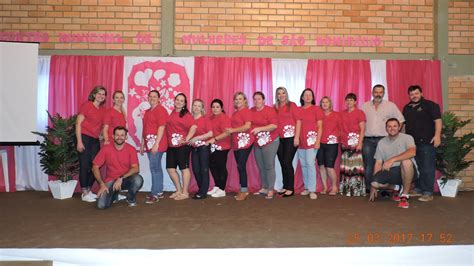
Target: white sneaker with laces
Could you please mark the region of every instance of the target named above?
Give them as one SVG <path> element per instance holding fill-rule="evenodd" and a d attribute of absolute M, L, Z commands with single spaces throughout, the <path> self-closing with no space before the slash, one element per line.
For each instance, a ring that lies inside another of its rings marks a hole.
<path fill-rule="evenodd" d="M 88 194 L 91 198 L 96 199 L 97 199 L 97 195 L 91 191 L 90 190 Z"/>
<path fill-rule="evenodd" d="M 215 193 L 210 196 L 216 198 L 224 197 L 226 196 L 226 192 L 224 190 L 218 189 Z"/>
<path fill-rule="evenodd" d="M 207 192 L 207 195 L 212 195 L 218 191 L 219 189 L 220 191 L 219 187 L 215 186 L 213 189 Z"/>
<path fill-rule="evenodd" d="M 96 200 L 95 198 L 91 198 L 93 197 L 89 195 L 91 194 L 85 194 L 87 195 L 82 194 L 81 197 L 82 201 L 89 202 L 95 202 Z"/>

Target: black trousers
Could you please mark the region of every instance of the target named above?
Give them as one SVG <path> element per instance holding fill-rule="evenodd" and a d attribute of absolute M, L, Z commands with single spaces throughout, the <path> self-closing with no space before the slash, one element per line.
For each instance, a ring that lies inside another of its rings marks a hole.
<path fill-rule="evenodd" d="M 280 143 L 278 149 L 277 154 L 280 164 L 282 170 L 283 184 L 283 188 L 287 190 L 294 191 L 294 169 L 292 164 L 297 148 L 293 146 L 294 140 L 294 136 L 289 138 L 280 138 Z"/>
<path fill-rule="evenodd" d="M 251 151 L 253 147 L 253 145 L 246 149 L 236 150 L 234 150 L 234 154 L 239 174 L 240 185 L 242 189 L 243 188 L 247 189 L 248 185 L 248 181 L 246 168 L 246 164 Z"/>
<path fill-rule="evenodd" d="M 197 194 L 201 196 L 205 197 L 207 196 L 207 192 L 209 188 L 209 157 L 210 149 L 209 145 L 203 145 L 192 150 L 192 168 L 199 190 Z"/>
<path fill-rule="evenodd" d="M 98 138 L 93 138 L 87 135 L 81 134 L 82 141 L 85 148 L 84 152 L 78 153 L 79 157 L 79 181 L 82 189 L 87 189 L 91 188 L 95 180 L 95 178 L 92 172 L 92 163 L 95 157 L 100 149 L 100 142 Z"/>
<path fill-rule="evenodd" d="M 209 167 L 213 177 L 215 185 L 221 189 L 221 190 L 225 190 L 227 180 L 228 176 L 228 172 L 226 167 L 229 150 L 222 150 L 224 151 L 215 150 L 214 152 L 210 154 Z"/>

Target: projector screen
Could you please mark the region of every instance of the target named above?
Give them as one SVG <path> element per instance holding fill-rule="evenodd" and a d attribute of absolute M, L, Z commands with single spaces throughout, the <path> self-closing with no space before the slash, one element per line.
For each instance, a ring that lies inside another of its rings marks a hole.
<path fill-rule="evenodd" d="M 37 110 L 37 79 L 38 43 L 28 43 L 0 42 L 0 141 L 2 145 L 13 143 L 34 142 L 38 138 L 30 132 L 36 130 Z"/>

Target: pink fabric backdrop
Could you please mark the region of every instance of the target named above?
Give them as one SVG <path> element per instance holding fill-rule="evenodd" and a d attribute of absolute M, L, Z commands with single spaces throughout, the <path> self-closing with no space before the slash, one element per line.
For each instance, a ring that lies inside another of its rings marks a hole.
<path fill-rule="evenodd" d="M 443 110 L 443 103 L 441 81 L 441 75 L 440 60 L 387 60 L 387 85 L 389 100 L 394 102 L 402 112 L 404 106 L 409 102 L 408 93 L 408 87 L 411 85 L 420 85 L 422 88 L 424 97 L 439 104 L 441 111 Z M 435 192 L 439 191 L 437 181 L 434 185 Z M 435 177 L 440 178 L 441 174 L 438 170 Z"/>
<path fill-rule="evenodd" d="M 238 91 L 243 91 L 247 96 L 250 106 L 252 106 L 252 96 L 255 91 L 262 91 L 266 97 L 266 105 L 273 105 L 272 71 L 271 58 L 227 58 L 205 57 L 195 57 L 195 63 L 194 86 L 193 100 L 199 98 L 204 100 L 207 113 L 210 114 L 210 104 L 213 99 L 218 98 L 222 100 L 224 104 L 224 109 L 227 115 L 231 116 L 234 111 L 232 98 L 234 93 Z M 226 190 L 230 192 L 235 192 L 239 191 L 239 178 L 233 152 L 229 152 L 227 167 L 229 174 Z M 257 191 L 261 187 L 258 171 L 252 151 L 247 163 L 248 183 L 248 187 L 250 191 Z M 191 191 L 196 191 L 196 186 L 193 178 Z M 211 185 L 214 184 L 211 177 Z"/>
<path fill-rule="evenodd" d="M 369 60 L 309 60 L 308 63 L 306 77 L 306 87 L 312 89 L 315 94 L 316 105 L 318 105 L 321 98 L 325 96 L 330 97 L 333 103 L 333 109 L 336 111 L 345 110 L 345 97 L 348 93 L 352 92 L 356 94 L 358 98 L 358 106 L 371 99 L 371 72 Z M 298 163 L 295 179 L 295 191 L 300 193 L 304 188 L 302 178 L 300 165 Z M 323 188 L 321 177 L 319 173 L 319 168 L 315 162 L 317 170 L 317 192 L 321 192 Z M 339 179 L 339 169 L 341 152 L 340 149 L 335 167 Z M 328 189 L 331 189 L 332 184 L 328 176 Z"/>
<path fill-rule="evenodd" d="M 394 102 L 398 106 L 400 110 L 409 102 L 407 89 L 411 85 L 420 85 L 423 90 L 423 96 L 427 99 L 431 100 L 439 104 L 441 109 L 442 109 L 443 104 L 441 82 L 441 77 L 440 60 L 387 60 L 387 87 L 389 100 Z"/>
<path fill-rule="evenodd" d="M 308 63 L 306 77 L 306 87 L 312 89 L 315 94 L 317 106 L 322 97 L 327 96 L 331 98 L 333 102 L 333 109 L 339 111 L 345 109 L 344 98 L 348 92 L 352 92 L 356 94 L 358 98 L 358 104 L 360 105 L 371 99 L 371 72 L 369 60 L 309 60 Z"/>
<path fill-rule="evenodd" d="M 112 106 L 111 96 L 114 90 L 122 90 L 123 80 L 123 70 L 124 56 L 52 56 L 50 69 L 48 109 L 51 114 L 58 113 L 64 117 L 67 117 L 76 114 L 82 103 L 86 102 L 90 91 L 97 85 L 103 85 L 107 90 L 106 107 Z M 75 191 L 81 191 L 78 185 Z M 97 184 L 98 183 L 94 183 L 94 191 Z"/>
<path fill-rule="evenodd" d="M 70 116 L 76 114 L 81 104 L 87 101 L 88 95 L 95 85 L 102 85 L 106 88 L 108 93 L 106 106 L 112 106 L 111 101 L 111 95 L 114 90 L 122 90 L 123 80 L 123 56 L 51 56 L 49 88 L 48 110 L 53 114 L 58 113 L 64 116 Z"/>

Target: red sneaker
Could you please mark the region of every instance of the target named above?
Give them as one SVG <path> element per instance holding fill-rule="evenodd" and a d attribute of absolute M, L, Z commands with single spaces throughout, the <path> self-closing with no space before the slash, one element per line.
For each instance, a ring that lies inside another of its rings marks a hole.
<path fill-rule="evenodd" d="M 400 208 L 405 208 L 405 209 L 409 208 L 409 202 L 408 197 L 404 196 L 403 196 L 399 198 L 401 199 L 400 200 L 398 206 Z"/>
<path fill-rule="evenodd" d="M 399 202 L 400 201 L 400 197 L 399 192 L 400 191 L 394 190 L 392 196 L 392 200 L 395 201 Z"/>

